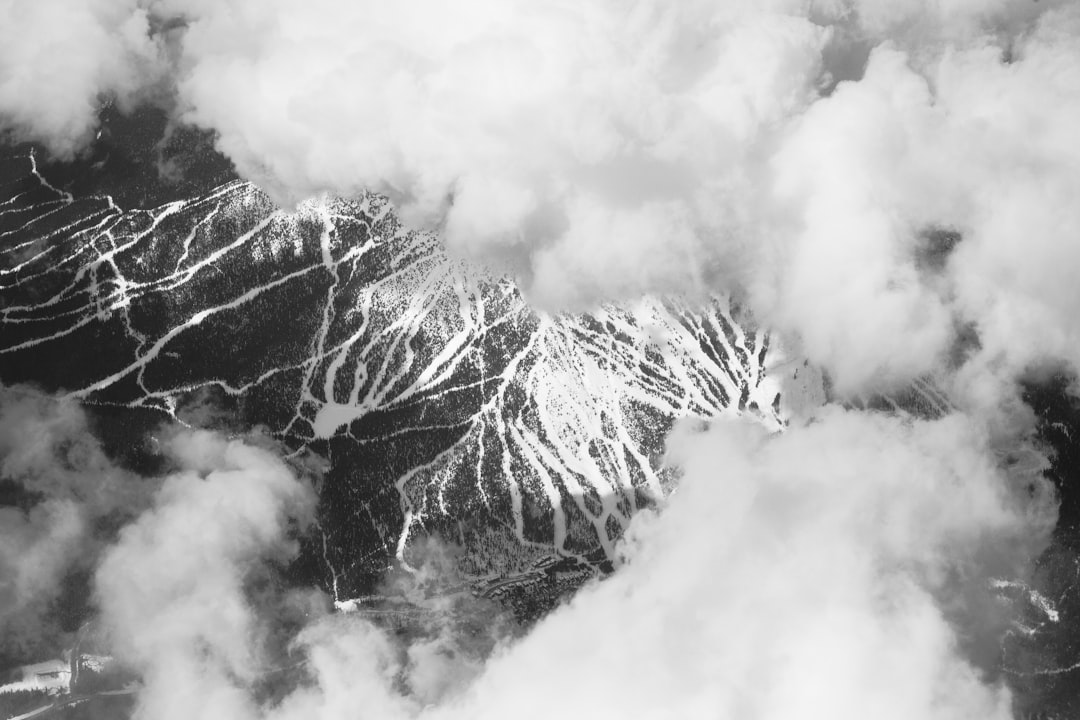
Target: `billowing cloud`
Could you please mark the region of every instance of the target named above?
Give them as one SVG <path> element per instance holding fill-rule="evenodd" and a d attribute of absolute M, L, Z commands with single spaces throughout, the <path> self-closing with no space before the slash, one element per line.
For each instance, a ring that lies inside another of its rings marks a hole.
<path fill-rule="evenodd" d="M 862 81 L 843 85 L 799 119 L 774 160 L 778 193 L 801 209 L 778 229 L 772 253 L 782 281 L 764 287 L 779 323 L 801 334 L 808 352 L 834 370 L 842 383 L 862 385 L 907 378 L 939 368 L 964 324 L 973 326 L 982 346 L 976 365 L 996 364 L 1015 373 L 1048 356 L 1077 365 L 1077 325 L 1062 309 L 1075 306 L 1074 285 L 1063 278 L 1077 262 L 1075 238 L 1080 231 L 1080 218 L 1063 198 L 1075 191 L 1076 124 L 1080 99 L 1080 55 L 1076 41 L 1080 17 L 1075 7 L 1043 15 L 1035 28 L 1005 45 L 986 36 L 968 46 L 948 46 L 930 61 L 892 47 L 874 49 Z M 919 253 L 939 253 L 936 263 L 919 263 Z"/>
<path fill-rule="evenodd" d="M 897 384 L 955 362 L 958 331 L 974 329 L 983 345 L 977 365 L 1009 377 L 1048 355 L 1076 366 L 1080 352 L 1069 269 L 1075 265 L 1077 116 L 1080 105 L 1080 11 L 1074 2 L 877 0 L 630 2 L 427 1 L 342 3 L 335 0 L 99 0 L 91 3 L 7 3 L 0 65 L 0 121 L 66 155 L 88 139 L 98 95 L 130 98 L 148 84 L 172 86 L 181 119 L 212 130 L 240 173 L 289 203 L 323 192 L 353 194 L 368 190 L 389 194 L 411 223 L 437 227 L 454 251 L 511 268 L 536 303 L 556 310 L 651 292 L 740 292 L 761 321 L 804 341 L 805 353 L 828 368 L 841 391 Z M 940 268 L 922 267 L 915 259 L 939 230 L 964 238 Z"/>
<path fill-rule="evenodd" d="M 299 635 L 294 651 L 305 657 L 307 681 L 283 698 L 261 703 L 257 678 L 270 670 L 259 632 L 272 619 L 249 603 L 242 582 L 263 563 L 288 554 L 287 527 L 310 512 L 309 492 L 272 454 L 205 435 L 186 436 L 187 448 L 210 458 L 204 477 L 187 471 L 167 480 L 152 509 L 125 531 L 97 574 L 104 614 L 124 656 L 142 671 L 138 718 L 405 718 L 547 718 L 555 710 L 571 718 L 671 717 L 1010 718 L 1011 698 L 983 651 L 997 647 L 1010 615 L 992 594 L 991 577 L 1017 577 L 1046 543 L 1056 515 L 1052 491 L 1029 492 L 1031 477 L 1011 476 L 993 464 L 992 441 L 978 424 L 957 415 L 937 421 L 904 420 L 831 408 L 811 424 L 772 437 L 751 421 L 723 419 L 705 431 L 684 428 L 671 439 L 671 460 L 681 468 L 682 481 L 661 512 L 638 516 L 624 545 L 623 564 L 611 578 L 585 589 L 518 640 L 507 640 L 491 655 L 462 652 L 463 645 L 488 628 L 448 624 L 433 637 L 388 632 L 361 613 L 315 617 Z M 438 621 L 452 616 L 449 602 L 423 599 L 423 575 L 403 593 Z"/>
<path fill-rule="evenodd" d="M 275 2 L 251 34 L 245 12 L 195 12 L 184 38 L 179 89 L 187 120 L 219 132 L 219 146 L 242 172 L 285 200 L 327 190 L 346 194 L 371 189 L 391 195 L 410 222 L 439 226 L 451 248 L 478 257 L 509 257 L 529 279 L 532 298 L 553 307 L 571 307 L 602 298 L 632 297 L 644 290 L 674 290 L 702 284 L 709 266 L 739 257 L 737 243 L 727 241 L 740 224 L 741 205 L 753 194 L 770 130 L 812 101 L 829 29 L 785 9 L 790 3 L 547 3 L 470 1 L 450 8 L 435 2 L 342 4 L 319 0 L 315 3 Z"/>
<path fill-rule="evenodd" d="M 159 72 L 159 46 L 150 37 L 149 17 L 139 0 L 45 0 L 29 3 L 18 0 L 0 1 L 0 129 L 12 129 L 19 139 L 44 142 L 58 157 L 69 158 L 92 140 L 102 102 L 111 99 L 127 105 L 154 82 Z"/>
<path fill-rule="evenodd" d="M 938 718 L 1011 717 L 1006 693 L 962 657 L 956 628 L 942 608 L 963 606 L 963 615 L 983 613 L 977 626 L 993 628 L 993 605 L 980 602 L 989 574 L 1020 566 L 1045 540 L 1053 503 L 1024 501 L 1023 491 L 987 461 L 987 439 L 977 427 L 960 418 L 912 423 L 831 409 L 810 425 L 773 437 L 746 422 L 721 421 L 705 432 L 682 430 L 672 439 L 672 453 L 685 475 L 662 513 L 637 519 L 626 548 L 626 563 L 611 579 L 585 591 L 489 668 L 467 697 L 478 705 L 465 707 L 459 717 L 545 717 L 551 708 L 521 703 L 530 677 L 556 688 L 567 715 L 579 717 Z"/>
<path fill-rule="evenodd" d="M 74 571 L 89 572 L 96 552 L 107 538 L 101 527 L 110 516 L 124 517 L 137 512 L 153 490 L 142 479 L 116 466 L 104 453 L 97 439 L 91 434 L 85 414 L 75 402 L 59 400 L 28 387 L 0 387 L 0 528 L 0 663 L 32 653 L 59 652 L 54 646 L 63 630 L 55 620 L 54 602 L 63 599 L 65 579 Z"/>
<path fill-rule="evenodd" d="M 244 717 L 245 697 L 232 688 L 231 678 L 251 684 L 265 668 L 258 663 L 257 626 L 244 587 L 260 563 L 289 561 L 297 550 L 287 532 L 290 522 L 302 525 L 311 520 L 315 495 L 272 452 L 237 441 L 230 442 L 208 432 L 181 432 L 168 441 L 166 450 L 184 469 L 166 478 L 150 510 L 121 532 L 118 542 L 105 555 L 96 576 L 103 625 L 118 655 L 139 669 L 148 688 L 140 695 L 140 716 L 153 718 Z"/>

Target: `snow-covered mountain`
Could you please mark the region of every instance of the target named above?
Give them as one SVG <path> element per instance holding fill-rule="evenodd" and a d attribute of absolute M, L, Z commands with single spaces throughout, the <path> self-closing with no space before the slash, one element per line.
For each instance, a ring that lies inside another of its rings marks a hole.
<path fill-rule="evenodd" d="M 146 209 L 124 209 L 110 196 L 76 197 L 54 186 L 28 154 L 7 159 L 14 179 L 0 197 L 2 232 L 0 374 L 6 382 L 32 382 L 100 406 L 150 410 L 193 424 L 209 424 L 221 408 L 233 408 L 240 423 L 265 425 L 299 455 L 309 451 L 330 462 L 321 492 L 320 572 L 327 588 L 340 599 L 356 593 L 396 555 L 408 562 L 411 540 L 435 534 L 466 549 L 461 569 L 494 596 L 528 585 L 528 597 L 552 599 L 611 563 L 615 543 L 635 511 L 663 495 L 668 480 L 660 464 L 665 434 L 679 417 L 712 417 L 725 411 L 752 412 L 774 428 L 782 425 L 779 386 L 768 374 L 769 336 L 740 323 L 730 302 L 718 297 L 701 313 L 677 300 L 651 299 L 581 315 L 545 316 L 530 309 L 513 282 L 447 256 L 435 237 L 402 228 L 383 199 L 329 199 L 283 213 L 252 185 L 231 181 L 196 197 Z"/>

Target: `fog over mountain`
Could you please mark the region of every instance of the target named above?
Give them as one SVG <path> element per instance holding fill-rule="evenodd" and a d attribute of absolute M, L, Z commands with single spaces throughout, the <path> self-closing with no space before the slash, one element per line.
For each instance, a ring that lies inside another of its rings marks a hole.
<path fill-rule="evenodd" d="M 1080 284 L 1080 4 L 1066 0 L 577 1 L 341 2 L 334 0 L 0 0 L 0 683 L 4 717 L 263 718 L 709 717 L 1068 718 L 1080 713 L 1076 453 Z"/>

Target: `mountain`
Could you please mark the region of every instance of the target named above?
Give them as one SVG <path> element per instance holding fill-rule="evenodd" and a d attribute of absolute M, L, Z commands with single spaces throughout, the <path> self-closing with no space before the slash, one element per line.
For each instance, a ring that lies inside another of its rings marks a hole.
<path fill-rule="evenodd" d="M 110 195 L 75 196 L 55 184 L 30 153 L 6 157 L 0 211 L 2 233 L 0 375 L 5 383 L 31 383 L 81 399 L 107 415 L 151 423 L 153 414 L 204 427 L 219 421 L 264 426 L 296 455 L 313 454 L 329 462 L 320 491 L 320 539 L 306 561 L 338 601 L 365 592 L 395 556 L 408 561 L 412 540 L 435 535 L 463 548 L 461 569 L 484 593 L 544 606 L 612 564 L 614 546 L 634 512 L 662 496 L 671 482 L 661 464 L 665 435 L 679 418 L 707 418 L 726 411 L 751 412 L 776 429 L 782 425 L 778 383 L 765 372 L 770 359 L 768 333 L 740 325 L 735 306 L 719 297 L 701 312 L 678 300 L 651 299 L 579 315 L 545 316 L 529 308 L 513 281 L 448 256 L 434 235 L 403 229 L 383 198 L 327 199 L 284 213 L 253 185 L 231 180 L 196 196 L 147 208 L 124 208 Z"/>

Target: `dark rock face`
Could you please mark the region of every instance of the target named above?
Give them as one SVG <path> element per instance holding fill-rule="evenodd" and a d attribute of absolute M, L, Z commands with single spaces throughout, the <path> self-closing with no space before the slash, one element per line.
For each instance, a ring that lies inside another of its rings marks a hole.
<path fill-rule="evenodd" d="M 5 157 L 0 202 L 1 380 L 69 393 L 96 408 L 102 431 L 137 438 L 159 418 L 227 429 L 264 425 L 299 456 L 310 452 L 329 462 L 321 489 L 320 536 L 309 540 L 301 570 L 340 599 L 364 592 L 396 555 L 408 563 L 414 540 L 436 535 L 463 549 L 459 568 L 485 593 L 511 601 L 526 616 L 542 611 L 568 590 L 611 566 L 615 544 L 634 512 L 661 496 L 669 479 L 661 466 L 664 436 L 678 418 L 747 410 L 780 427 L 776 385 L 765 376 L 768 336 L 739 326 L 727 302 L 718 298 L 706 312 L 694 312 L 675 301 L 648 300 L 578 316 L 544 317 L 529 308 L 512 282 L 448 257 L 433 236 L 404 230 L 382 199 L 328 200 L 283 213 L 251 185 L 231 180 L 199 195 L 144 209 L 124 209 L 113 196 L 73 194 L 27 151 Z"/>

